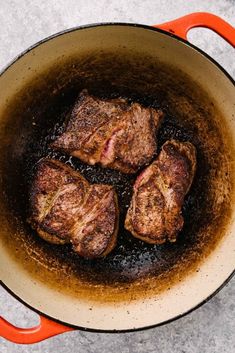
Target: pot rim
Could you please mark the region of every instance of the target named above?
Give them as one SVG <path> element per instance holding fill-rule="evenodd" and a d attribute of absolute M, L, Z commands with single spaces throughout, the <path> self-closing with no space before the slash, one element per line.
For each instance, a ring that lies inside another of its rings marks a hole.
<path fill-rule="evenodd" d="M 41 45 L 55 38 L 63 35 L 69 33 L 76 32 L 74 31 L 90 28 L 94 28 L 104 26 L 121 26 L 141 28 L 161 33 L 170 37 L 171 37 L 180 42 L 182 42 L 190 48 L 195 50 L 201 54 L 218 67 L 226 76 L 231 82 L 235 87 L 235 79 L 212 57 L 204 51 L 196 46 L 185 39 L 172 33 L 157 27 L 149 25 L 135 23 L 121 22 L 100 22 L 96 23 L 93 23 L 79 26 L 75 26 L 65 30 L 59 31 L 40 40 L 26 49 L 16 56 L 5 65 L 0 71 L 0 77 L 16 62 L 22 57 L 29 52 Z"/>

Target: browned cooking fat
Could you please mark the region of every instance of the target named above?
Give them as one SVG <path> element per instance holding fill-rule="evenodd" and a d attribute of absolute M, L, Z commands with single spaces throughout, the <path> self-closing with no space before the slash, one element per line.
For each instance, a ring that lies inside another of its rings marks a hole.
<path fill-rule="evenodd" d="M 52 244 L 63 244 L 71 242 L 74 250 L 78 254 L 87 258 L 93 258 L 107 255 L 115 247 L 118 228 L 118 214 L 117 195 L 112 186 L 95 184 L 91 185 L 81 174 L 65 164 L 53 159 L 43 159 L 38 163 L 36 175 L 31 188 L 30 197 L 30 202 L 32 213 L 31 217 L 29 221 L 43 239 Z"/>
<path fill-rule="evenodd" d="M 134 192 L 125 222 L 125 226 L 134 236 L 152 244 L 161 244 L 168 240 L 172 242 L 176 241 L 177 235 L 182 228 L 184 223 L 181 211 L 185 196 L 188 192 L 192 183 L 194 177 L 196 166 L 196 151 L 194 146 L 188 142 L 181 142 L 174 140 L 165 142 L 158 157 L 150 166 L 145 169 L 137 179 L 134 186 Z"/>
<path fill-rule="evenodd" d="M 98 163 L 103 166 L 118 170 L 124 173 L 136 173 L 140 167 L 148 164 L 151 160 L 157 148 L 155 135 L 160 125 L 163 115 L 163 111 L 150 108 L 145 108 L 138 103 L 129 104 L 126 99 L 119 98 L 110 100 L 97 98 L 88 94 L 86 90 L 83 90 L 80 95 L 73 109 L 71 114 L 68 118 L 68 122 L 65 130 L 51 145 L 54 149 L 58 149 L 78 158 L 87 163 L 93 165 Z"/>
<path fill-rule="evenodd" d="M 131 300 L 135 298 L 146 298 L 170 287 L 198 269 L 225 236 L 231 217 L 234 204 L 234 145 L 227 127 L 226 120 L 216 102 L 190 77 L 172 67 L 156 62 L 156 55 L 152 57 L 121 52 L 119 47 L 114 53 L 96 53 L 89 56 L 69 58 L 49 67 L 38 77 L 37 72 L 9 102 L 2 113 L 0 147 L 1 190 L 0 195 L 0 208 L 1 238 L 6 246 L 7 250 L 19 265 L 32 276 L 32 280 L 40 281 L 56 290 L 77 297 L 101 302 Z M 173 139 L 183 142 L 189 141 L 195 146 L 197 153 L 197 167 L 193 183 L 184 200 L 182 211 L 184 225 L 175 243 L 167 242 L 161 245 L 151 245 L 132 236 L 124 227 L 126 213 L 130 203 L 136 175 L 119 173 L 119 171 L 95 165 L 90 165 L 66 153 L 51 148 L 51 143 L 61 136 L 63 124 L 68 113 L 72 111 L 77 99 L 77 95 L 85 86 L 93 96 L 107 101 L 120 96 L 129 103 L 136 102 L 145 107 L 164 110 L 164 116 L 157 138 L 158 152 L 166 141 Z M 118 195 L 120 218 L 116 247 L 109 255 L 92 261 L 86 259 L 72 250 L 70 244 L 55 245 L 42 240 L 26 222 L 30 209 L 29 200 L 35 164 L 45 157 L 62 161 L 83 175 L 90 184 L 104 184 L 113 185 Z"/>

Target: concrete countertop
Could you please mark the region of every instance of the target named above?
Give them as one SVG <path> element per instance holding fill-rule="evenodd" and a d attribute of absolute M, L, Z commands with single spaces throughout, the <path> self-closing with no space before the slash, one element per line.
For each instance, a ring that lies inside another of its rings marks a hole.
<path fill-rule="evenodd" d="M 183 0 L 144 0 L 101 0 L 97 1 L 87 0 L 0 0 L 0 69 L 22 51 L 39 40 L 61 30 L 83 24 L 98 22 L 134 22 L 146 24 L 155 24 L 170 20 L 195 11 L 206 11 L 219 15 L 235 26 L 235 0 L 208 1 L 198 0 L 187 1 Z M 34 345 L 25 346 L 15 345 L 0 338 L 0 353 L 28 353 L 57 352 L 61 353 L 78 352 L 86 352 L 107 353 L 111 352 L 134 353 L 148 353 L 152 352 L 171 353 L 230 353 L 235 352 L 235 279 L 233 279 L 215 296 L 207 303 L 189 315 L 167 325 L 145 331 L 122 334 L 101 334 L 76 331 L 58 336 Z M 205 29 L 192 30 L 189 36 L 189 40 L 204 50 L 212 56 L 235 78 L 235 63 L 234 49 L 215 34 Z M 0 288 L 0 310 L 2 315 L 15 324 L 24 327 L 35 325 L 38 321 L 38 317 L 9 295 L 4 289 Z"/>

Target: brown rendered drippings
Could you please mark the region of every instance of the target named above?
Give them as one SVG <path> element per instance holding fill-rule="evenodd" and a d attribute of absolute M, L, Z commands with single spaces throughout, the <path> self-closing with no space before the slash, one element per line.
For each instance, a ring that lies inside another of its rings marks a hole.
<path fill-rule="evenodd" d="M 200 263 L 213 249 L 225 233 L 227 220 L 229 220 L 231 209 L 232 173 L 230 162 L 232 150 L 229 140 L 219 122 L 222 117 L 207 94 L 186 76 L 175 69 L 157 64 L 150 58 L 128 57 L 102 53 L 85 59 L 74 58 L 61 63 L 30 83 L 9 103 L 1 129 L 2 133 L 0 169 L 3 176 L 0 205 L 3 228 L 9 230 L 4 240 L 13 257 L 35 277 L 62 291 L 100 301 L 129 299 L 140 296 L 148 296 L 164 288 L 169 288 L 174 282 L 200 267 Z M 137 175 L 125 175 L 113 170 L 87 165 L 75 158 L 52 150 L 48 146 L 63 129 L 63 123 L 72 107 L 78 94 L 83 88 L 87 88 L 91 93 L 101 97 L 122 97 L 139 102 L 145 106 L 164 109 L 165 118 L 158 134 L 158 150 L 165 141 L 172 138 L 193 143 L 197 150 L 197 170 L 194 182 L 184 204 L 183 214 L 186 223 L 175 244 L 149 245 L 132 237 L 124 228 L 124 221 L 132 192 L 132 187 Z M 73 252 L 70 245 L 59 246 L 48 244 L 38 237 L 26 222 L 29 213 L 28 206 L 28 189 L 32 178 L 34 165 L 41 157 L 52 157 L 63 161 L 82 173 L 90 183 L 105 183 L 114 185 L 118 193 L 120 209 L 120 226 L 117 248 L 104 259 L 94 260 L 83 259 Z M 67 287 L 59 285 L 67 280 Z M 3 220 L 6 213 L 9 223 Z"/>

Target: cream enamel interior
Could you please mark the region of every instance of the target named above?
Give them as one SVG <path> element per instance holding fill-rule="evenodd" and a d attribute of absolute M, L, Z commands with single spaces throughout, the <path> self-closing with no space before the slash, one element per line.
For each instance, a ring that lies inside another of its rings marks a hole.
<path fill-rule="evenodd" d="M 8 288 L 25 302 L 36 309 L 58 320 L 74 325 L 90 329 L 107 330 L 126 330 L 144 327 L 162 323 L 186 312 L 192 309 L 208 297 L 222 285 L 234 270 L 235 258 L 235 211 L 226 235 L 214 251 L 200 266 L 200 271 L 185 278 L 184 281 L 172 287 L 170 291 L 162 292 L 155 297 L 144 300 L 123 303 L 105 304 L 92 303 L 76 298 L 71 298 L 60 292 L 56 292 L 51 288 L 29 276 L 27 272 L 16 263 L 5 248 L 1 245 L 0 267 L 1 279 Z M 125 50 L 154 55 L 157 59 L 166 63 L 172 64 L 193 77 L 217 103 L 223 116 L 227 117 L 227 125 L 235 141 L 235 88 L 233 84 L 220 69 L 201 54 L 184 43 L 162 33 L 140 27 L 116 25 L 107 25 L 80 29 L 65 33 L 49 40 L 32 49 L 10 66 L 0 77 L 0 118 L 9 99 L 21 88 L 24 83 L 63 57 L 100 49 L 106 50 L 125 46 Z M 30 65 L 31 70 L 27 70 Z"/>

